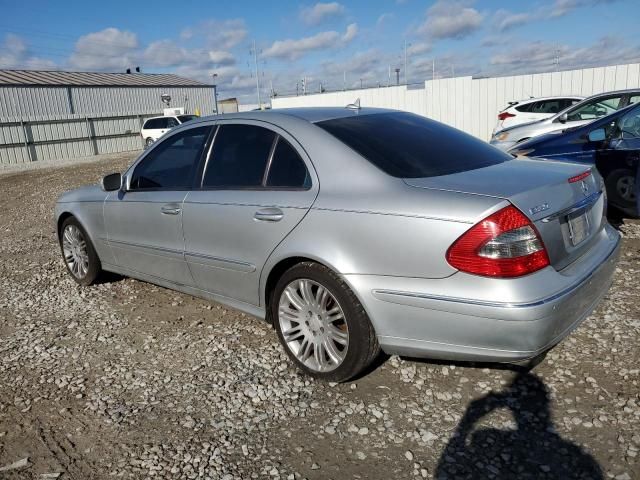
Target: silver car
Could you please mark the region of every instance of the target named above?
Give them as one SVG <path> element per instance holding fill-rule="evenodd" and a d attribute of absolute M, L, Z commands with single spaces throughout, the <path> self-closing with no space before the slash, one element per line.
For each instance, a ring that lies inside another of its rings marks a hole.
<path fill-rule="evenodd" d="M 64 260 L 73 278 L 82 285 L 90 285 L 104 269 L 219 302 L 271 322 L 290 359 L 307 373 L 331 381 L 345 381 L 365 369 L 380 352 L 442 359 L 518 362 L 536 359 L 570 333 L 592 311 L 609 288 L 619 252 L 620 235 L 606 223 L 602 180 L 596 171 L 584 166 L 514 158 L 468 135 L 424 117 L 389 110 L 349 108 L 310 108 L 234 114 L 198 119 L 176 128 L 143 153 L 125 173 L 106 176 L 101 183 L 62 194 L 54 211 Z"/>
<path fill-rule="evenodd" d="M 561 132 L 569 128 L 581 126 L 632 104 L 640 102 L 640 89 L 634 89 L 596 94 L 546 119 L 517 125 L 494 132 L 489 143 L 505 152 L 521 142 L 540 135 L 553 132 Z"/>

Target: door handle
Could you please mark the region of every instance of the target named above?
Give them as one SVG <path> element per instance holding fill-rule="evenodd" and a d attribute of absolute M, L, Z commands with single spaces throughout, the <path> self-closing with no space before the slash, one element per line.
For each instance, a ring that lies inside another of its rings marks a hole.
<path fill-rule="evenodd" d="M 162 214 L 171 215 L 177 215 L 181 212 L 181 208 L 179 206 L 170 204 L 168 205 L 164 205 L 161 209 Z"/>
<path fill-rule="evenodd" d="M 278 208 L 265 208 L 257 211 L 254 215 L 254 219 L 261 221 L 265 221 L 276 222 L 281 220 L 284 215 L 282 211 Z"/>

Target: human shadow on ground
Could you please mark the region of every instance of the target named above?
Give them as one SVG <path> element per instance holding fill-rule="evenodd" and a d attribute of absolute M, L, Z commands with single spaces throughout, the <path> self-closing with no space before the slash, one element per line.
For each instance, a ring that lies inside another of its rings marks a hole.
<path fill-rule="evenodd" d="M 435 479 L 569 479 L 594 480 L 603 479 L 602 471 L 597 461 L 580 447 L 556 433 L 552 423 L 548 390 L 540 378 L 531 373 L 520 372 L 504 391 L 487 395 L 471 402 L 440 458 L 435 475 Z M 517 430 L 510 430 L 487 427 L 476 428 L 482 418 L 501 408 L 510 409 L 517 425 Z"/>

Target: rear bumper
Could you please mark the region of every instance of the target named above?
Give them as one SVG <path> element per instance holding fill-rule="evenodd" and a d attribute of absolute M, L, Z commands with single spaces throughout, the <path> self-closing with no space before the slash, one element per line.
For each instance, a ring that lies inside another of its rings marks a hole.
<path fill-rule="evenodd" d="M 436 280 L 358 275 L 345 275 L 346 279 L 358 294 L 373 323 L 383 350 L 390 354 L 457 360 L 512 362 L 535 357 L 561 341 L 591 313 L 609 289 L 620 251 L 620 235 L 608 225 L 601 233 L 597 243 L 582 257 L 560 272 L 550 267 L 519 279 L 492 279 L 459 273 L 445 279 Z"/>

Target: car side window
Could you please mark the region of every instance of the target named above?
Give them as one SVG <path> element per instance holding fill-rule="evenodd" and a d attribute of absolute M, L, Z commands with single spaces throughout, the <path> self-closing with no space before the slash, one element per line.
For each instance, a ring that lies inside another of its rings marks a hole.
<path fill-rule="evenodd" d="M 623 139 L 636 139 L 640 138 L 640 108 L 633 108 L 632 111 L 621 117 L 618 122 L 618 128 Z"/>
<path fill-rule="evenodd" d="M 640 102 L 640 95 L 634 95 L 629 98 L 628 105 L 636 104 L 636 103 Z"/>
<path fill-rule="evenodd" d="M 279 136 L 269 168 L 266 185 L 267 187 L 286 188 L 311 188 L 311 178 L 304 162 L 290 143 L 283 138 Z"/>
<path fill-rule="evenodd" d="M 535 102 L 533 103 L 529 103 L 522 105 L 516 106 L 515 109 L 516 111 L 521 112 L 530 112 Z"/>
<path fill-rule="evenodd" d="M 150 119 L 146 121 L 143 127 L 143 129 L 155 129 L 159 127 L 155 126 L 158 124 L 158 119 Z"/>
<path fill-rule="evenodd" d="M 571 121 L 592 120 L 613 113 L 619 109 L 621 104 L 622 96 L 617 96 L 603 99 L 593 100 L 574 109 L 567 114 L 567 120 Z"/>
<path fill-rule="evenodd" d="M 167 124 L 167 128 L 172 128 L 178 125 L 179 125 L 179 123 L 176 119 L 172 117 L 168 117 L 166 120 Z"/>
<path fill-rule="evenodd" d="M 557 113 L 561 110 L 560 105 L 560 100 L 547 100 L 545 101 L 535 102 L 531 110 L 532 113 Z"/>
<path fill-rule="evenodd" d="M 130 183 L 130 190 L 180 190 L 190 188 L 211 127 L 204 126 L 195 128 L 184 130 L 161 141 L 148 153 L 134 169 Z"/>
<path fill-rule="evenodd" d="M 228 124 L 220 126 L 216 135 L 211 156 L 204 174 L 202 186 L 206 188 L 242 188 L 261 187 L 269 158 L 276 136 L 275 132 L 264 128 L 252 125 Z"/>

